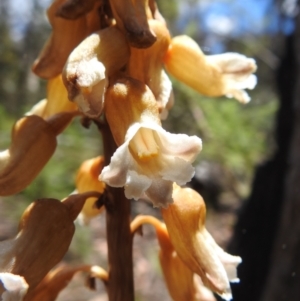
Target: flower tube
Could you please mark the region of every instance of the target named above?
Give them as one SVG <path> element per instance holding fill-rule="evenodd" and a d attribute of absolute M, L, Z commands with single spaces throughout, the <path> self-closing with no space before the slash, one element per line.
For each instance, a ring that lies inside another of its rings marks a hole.
<path fill-rule="evenodd" d="M 256 64 L 254 59 L 248 58 L 243 55 L 236 53 L 228 53 L 217 55 L 205 55 L 195 41 L 188 36 L 182 35 L 173 38 L 164 60 L 167 71 L 179 80 L 186 84 L 200 93 L 205 95 L 214 97 L 224 95 L 228 97 L 233 97 L 242 103 L 246 103 L 251 100 L 249 96 L 243 89 L 253 89 L 256 84 L 256 76 L 252 74 L 256 69 Z"/>
<path fill-rule="evenodd" d="M 123 77 L 115 81 L 107 91 L 105 109 L 106 117 L 115 140 L 119 147 L 114 154 L 109 165 L 105 167 L 100 175 L 99 179 L 114 187 L 125 187 L 125 197 L 137 200 L 145 194 L 153 203 L 154 206 L 165 206 L 172 201 L 172 190 L 173 182 L 183 185 L 191 179 L 194 174 L 194 169 L 191 164 L 195 159 L 201 149 L 201 139 L 195 136 L 190 137 L 183 134 L 171 134 L 164 130 L 161 126 L 156 100 L 148 87 L 139 81 L 128 77 Z"/>
<path fill-rule="evenodd" d="M 168 49 L 171 40 L 169 31 L 164 23 L 156 20 L 149 20 L 148 22 L 151 29 L 157 36 L 157 40 L 151 47 L 144 49 L 131 48 L 131 56 L 127 66 L 127 71 L 129 76 L 142 82 L 148 86 L 154 95 L 157 101 L 162 120 L 166 118 L 168 114 L 168 111 L 173 104 L 172 83 L 163 69 L 163 59 Z"/>
<path fill-rule="evenodd" d="M 201 196 L 196 192 L 189 188 L 184 188 L 174 185 L 173 196 L 175 202 L 166 209 L 162 209 L 163 218 L 166 224 L 170 237 L 172 243 L 176 251 L 182 260 L 190 269 L 201 277 L 203 284 L 226 300 L 231 300 L 232 296 L 229 281 L 234 282 L 239 282 L 236 273 L 236 266 L 241 262 L 241 258 L 237 256 L 233 256 L 223 251 L 205 228 L 205 220 L 206 210 L 204 202 Z"/>

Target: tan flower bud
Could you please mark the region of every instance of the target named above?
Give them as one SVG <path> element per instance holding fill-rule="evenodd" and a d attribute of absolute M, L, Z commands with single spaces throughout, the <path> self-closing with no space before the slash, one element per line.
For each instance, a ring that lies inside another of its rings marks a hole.
<path fill-rule="evenodd" d="M 65 265 L 60 265 L 48 273 L 39 284 L 35 289 L 25 296 L 24 301 L 55 301 L 58 295 L 69 283 L 72 279 L 75 274 L 81 272 L 88 273 L 89 277 L 101 279 L 106 285 L 108 281 L 108 275 L 106 271 L 99 266 L 83 265 L 73 267 Z"/>
<path fill-rule="evenodd" d="M 191 87 L 200 93 L 205 95 L 214 97 L 224 95 L 228 97 L 234 97 L 239 101 L 243 103 L 249 102 L 250 98 L 244 89 L 253 89 L 256 84 L 256 78 L 252 73 L 256 71 L 256 64 L 254 60 L 236 53 L 228 53 L 217 55 L 206 56 L 202 51 L 196 42 L 187 36 L 178 36 L 173 38 L 165 59 L 165 64 L 167 71 L 179 80 Z"/>
<path fill-rule="evenodd" d="M 32 116 L 22 117 L 14 126 L 12 132 L 12 140 L 9 149 L 0 153 L 0 195 L 4 196 L 14 194 L 19 192 L 31 183 L 31 182 L 45 165 L 54 153 L 56 146 L 56 134 L 50 124 L 41 118 L 33 115 Z"/>
<path fill-rule="evenodd" d="M 148 0 L 138 0 L 134 1 L 128 0 L 111 0 L 110 3 L 114 16 L 118 25 L 122 30 L 126 36 L 129 42 L 132 47 L 141 48 L 146 48 L 151 46 L 156 40 L 155 34 L 150 30 L 147 19 L 152 16 L 151 12 L 148 6 Z"/>
<path fill-rule="evenodd" d="M 131 56 L 128 64 L 127 71 L 130 77 L 134 78 L 142 82 L 148 86 L 154 95 L 158 103 L 160 113 L 164 110 L 171 96 L 172 89 L 172 85 L 166 74 L 163 70 L 163 59 L 168 49 L 170 42 L 170 34 L 165 24 L 156 20 L 149 20 L 149 25 L 151 29 L 157 37 L 156 42 L 151 47 L 144 49 L 131 48 Z"/>
<path fill-rule="evenodd" d="M 130 52 L 126 39 L 123 35 L 114 25 L 105 29 L 92 34 L 87 38 L 73 51 L 69 57 L 63 72 L 63 80 L 68 92 L 68 96 L 70 100 L 76 102 L 82 112 L 92 118 L 98 117 L 102 112 L 105 91 L 108 84 L 108 77 L 121 69 L 125 65 L 129 58 Z"/>
<path fill-rule="evenodd" d="M 173 190 L 173 195 L 174 203 L 169 205 L 167 209 L 162 209 L 162 213 L 170 236 L 171 241 L 176 251 L 184 263 L 194 272 L 200 276 L 202 281 L 206 286 L 226 300 L 232 299 L 229 281 L 235 282 L 239 280 L 236 276 L 236 267 L 241 261 L 240 257 L 230 255 L 224 252 L 217 244 L 205 228 L 205 205 L 201 196 L 196 192 L 189 188 L 182 188 L 176 185 Z"/>
<path fill-rule="evenodd" d="M 80 17 L 74 20 L 67 20 L 57 16 L 57 10 L 64 4 L 65 0 L 55 0 L 47 11 L 48 18 L 53 29 L 53 32 L 33 65 L 32 69 L 34 73 L 43 78 L 48 79 L 55 77 L 61 73 L 69 55 L 74 48 L 86 37 L 94 31 L 99 30 L 100 26 L 98 11 L 98 5 L 95 5 L 93 10 L 92 10 L 87 14 Z"/>
<path fill-rule="evenodd" d="M 99 175 L 103 169 L 104 163 L 104 157 L 101 156 L 84 161 L 81 165 L 77 173 L 76 180 L 76 188 L 79 193 L 82 193 L 88 191 L 97 191 L 103 194 L 105 187 L 105 183 L 98 180 Z M 95 202 L 98 198 L 88 198 L 85 203 L 81 212 L 79 218 L 84 224 L 88 223 L 90 219 L 96 216 L 102 212 L 104 208 L 103 206 L 99 209 L 95 207 Z"/>

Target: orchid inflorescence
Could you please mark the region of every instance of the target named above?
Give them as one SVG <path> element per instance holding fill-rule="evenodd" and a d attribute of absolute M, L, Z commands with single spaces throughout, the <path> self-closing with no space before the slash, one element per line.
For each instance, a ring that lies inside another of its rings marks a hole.
<path fill-rule="evenodd" d="M 153 225 L 156 231 L 160 249 L 159 257 L 166 284 L 172 299 L 176 301 L 215 300 L 212 292 L 219 294 L 224 300 L 230 300 L 232 296 L 229 282 L 239 282 L 235 268 L 241 261 L 241 257 L 229 255 L 219 247 L 205 227 L 206 208 L 202 198 L 194 189 L 182 187 L 192 179 L 195 170 L 192 165 L 202 148 L 201 139 L 195 136 L 168 133 L 162 126 L 161 120 L 166 119 L 174 101 L 170 74 L 203 95 L 214 97 L 223 96 L 232 97 L 245 104 L 251 99 L 244 89 L 253 89 L 256 83 L 254 60 L 237 53 L 228 53 L 216 55 L 205 55 L 195 41 L 185 35 L 172 37 L 154 0 L 54 0 L 46 12 L 53 31 L 32 68 L 35 74 L 48 81 L 47 98 L 39 102 L 13 126 L 10 148 L 0 153 L 0 196 L 14 195 L 26 188 L 35 178 L 53 155 L 57 145 L 57 137 L 77 116 L 95 123 L 102 132 L 106 125 L 116 146 L 110 158 L 99 156 L 83 162 L 76 175 L 76 190 L 62 201 L 47 198 L 36 200 L 26 209 L 20 221 L 19 233 L 14 238 L 0 243 L 0 276 L 2 300 L 54 300 L 76 272 L 86 272 L 90 277 L 102 279 L 109 288 L 111 274 L 98 266 L 85 265 L 73 267 L 58 265 L 67 251 L 75 231 L 74 222 L 76 218 L 86 224 L 110 205 L 107 199 L 115 197 L 109 187 L 123 188 L 127 199 L 144 200 L 161 209 L 163 222 L 151 216 L 137 216 L 128 226 L 133 235 L 145 222 Z M 107 141 L 103 138 L 104 149 Z"/>

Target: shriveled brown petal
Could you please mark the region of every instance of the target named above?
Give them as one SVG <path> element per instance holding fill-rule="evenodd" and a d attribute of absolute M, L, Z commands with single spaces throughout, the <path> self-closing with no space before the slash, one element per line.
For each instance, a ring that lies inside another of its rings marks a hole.
<path fill-rule="evenodd" d="M 131 48 L 131 55 L 127 69 L 128 75 L 141 81 L 149 87 L 154 95 L 160 106 L 160 112 L 164 109 L 170 97 L 172 89 L 172 85 L 170 81 L 168 82 L 166 78 L 167 76 L 163 70 L 163 59 L 168 49 L 170 42 L 170 34 L 165 24 L 156 20 L 149 20 L 149 25 L 152 31 L 156 34 L 157 40 L 151 47 L 144 49 Z"/>
<path fill-rule="evenodd" d="M 31 183 L 31 182 L 45 165 L 54 153 L 56 146 L 56 135 L 51 125 L 40 117 L 33 115 L 21 118 L 14 126 L 12 132 L 12 139 L 11 144 L 8 150 L 0 153 L 0 195 L 4 196 L 14 194 L 19 192 Z"/>
<path fill-rule="evenodd" d="M 78 18 L 92 10 L 97 0 L 67 0 L 59 7 L 56 13 L 58 17 L 59 16 L 66 19 L 70 19 L 73 20 Z"/>
<path fill-rule="evenodd" d="M 20 221 L 19 232 L 15 238 L 13 239 L 0 242 L 0 272 L 7 272 L 24 277 L 29 287 L 28 292 L 31 292 L 54 266 L 60 261 L 67 251 L 71 242 L 75 230 L 74 221 L 82 208 L 85 200 L 89 197 L 99 195 L 96 191 L 91 193 L 70 196 L 62 202 L 55 199 L 41 199 L 34 202 L 25 210 Z"/>
<path fill-rule="evenodd" d="M 84 40 L 78 47 L 76 47 L 69 57 L 63 72 L 63 80 L 68 92 L 68 96 L 70 100 L 76 102 L 83 113 L 92 118 L 98 117 L 102 112 L 105 91 L 108 84 L 108 77 L 121 69 L 128 61 L 130 54 L 129 46 L 125 38 L 119 29 L 114 25 L 103 30 L 97 31 Z"/>
<path fill-rule="evenodd" d="M 141 48 L 145 48 L 149 47 L 155 43 L 156 39 L 155 35 L 150 29 L 147 20 L 152 14 L 148 6 L 148 0 L 138 0 L 134 1 L 130 0 L 111 0 L 110 2 L 113 14 L 119 27 L 123 31 L 132 47 Z"/>
<path fill-rule="evenodd" d="M 88 265 L 75 266 L 75 267 L 65 265 L 61 265 L 49 272 L 45 277 L 39 284 L 35 289 L 25 296 L 24 301 L 54 301 L 58 295 L 68 284 L 72 279 L 75 274 L 79 272 L 83 272 L 88 273 L 90 277 L 99 278 L 107 285 L 108 279 L 108 275 L 106 271 L 100 267 L 96 266 Z"/>
<path fill-rule="evenodd" d="M 49 79 L 54 77 L 60 74 L 71 51 L 87 36 L 100 28 L 100 23 L 98 15 L 98 7 L 96 4 L 91 12 L 74 20 L 67 20 L 57 16 L 56 13 L 59 8 L 63 4 L 65 0 L 55 0 L 47 11 L 48 18 L 53 29 L 53 31 L 50 37 L 46 43 L 39 56 L 35 61 L 32 68 L 33 72 L 42 78 Z"/>

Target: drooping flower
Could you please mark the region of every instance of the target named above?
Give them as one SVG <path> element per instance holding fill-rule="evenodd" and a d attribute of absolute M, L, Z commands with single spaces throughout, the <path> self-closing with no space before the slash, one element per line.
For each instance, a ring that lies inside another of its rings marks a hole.
<path fill-rule="evenodd" d="M 76 190 L 80 193 L 91 191 L 97 191 L 103 194 L 105 187 L 105 183 L 98 180 L 99 173 L 101 172 L 104 165 L 104 158 L 101 156 L 100 156 L 84 161 L 81 165 L 77 173 L 76 178 Z M 79 216 L 79 220 L 85 224 L 88 224 L 90 220 L 94 217 L 98 215 L 103 211 L 104 207 L 99 208 L 99 209 L 95 207 L 95 203 L 98 198 L 88 198 L 85 203 L 81 212 Z"/>
<path fill-rule="evenodd" d="M 256 76 L 252 73 L 256 71 L 256 64 L 254 60 L 238 53 L 226 53 L 218 55 L 205 55 L 195 41 L 188 36 L 182 35 L 173 38 L 164 60 L 167 71 L 181 81 L 202 94 L 213 97 L 224 95 L 228 97 L 233 97 L 243 103 L 247 103 L 250 99 L 249 95 L 243 89 L 253 89 L 256 84 Z"/>
<path fill-rule="evenodd" d="M 63 71 L 63 80 L 68 92 L 69 99 L 77 104 L 80 110 L 89 117 L 94 118 L 99 117 L 102 111 L 105 93 L 108 83 L 108 77 L 112 75 L 123 67 L 129 59 L 130 49 L 125 37 L 116 26 L 112 26 L 105 29 L 95 32 L 84 40 L 81 44 L 76 47 L 69 57 Z"/>
<path fill-rule="evenodd" d="M 190 269 L 201 277 L 203 284 L 226 300 L 231 300 L 232 298 L 229 281 L 234 282 L 239 282 L 236 273 L 236 266 L 241 262 L 241 258 L 237 256 L 232 256 L 219 247 L 213 238 L 205 228 L 205 219 L 206 211 L 204 202 L 201 196 L 193 190 L 189 188 L 184 188 L 174 185 L 173 195 L 174 203 L 169 205 L 167 209 L 162 209 L 163 218 L 166 224 L 171 241 L 176 251 L 182 260 Z"/>
<path fill-rule="evenodd" d="M 138 215 L 131 223 L 131 231 L 134 232 L 145 223 L 149 223 L 155 227 L 157 238 L 160 246 L 159 257 L 160 263 L 166 284 L 171 297 L 175 301 L 216 301 L 211 291 L 204 287 L 202 283 L 195 278 L 196 274 L 182 261 L 176 252 L 170 240 L 165 224 L 152 216 L 142 215 Z"/>
<path fill-rule="evenodd" d="M 128 77 L 118 78 L 108 90 L 106 96 L 106 103 L 105 107 L 106 117 L 111 129 L 114 139 L 119 147 L 111 158 L 111 163 L 103 169 L 99 178 L 110 186 L 117 187 L 124 187 L 126 197 L 138 200 L 144 193 L 153 202 L 154 206 L 165 206 L 172 201 L 172 192 L 173 182 L 183 185 L 191 179 L 194 174 L 194 169 L 191 164 L 195 159 L 201 149 L 201 139 L 195 136 L 190 137 L 184 134 L 170 134 L 161 127 L 156 101 L 152 93 L 148 87 L 142 83 L 134 79 Z"/>

